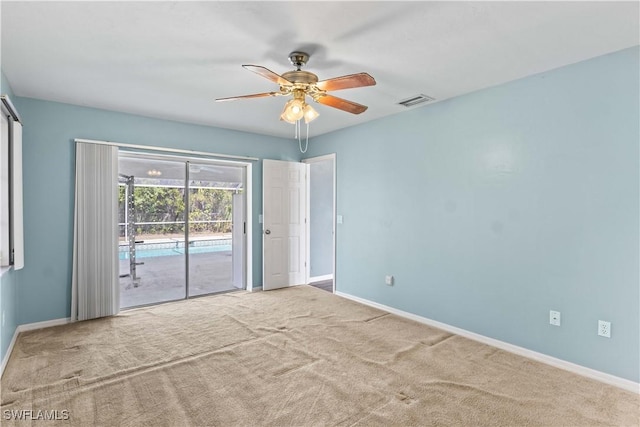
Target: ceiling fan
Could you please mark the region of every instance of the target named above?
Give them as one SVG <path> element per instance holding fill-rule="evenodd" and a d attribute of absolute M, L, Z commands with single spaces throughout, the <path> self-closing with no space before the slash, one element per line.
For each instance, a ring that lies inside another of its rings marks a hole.
<path fill-rule="evenodd" d="M 290 62 L 295 66 L 296 70 L 286 72 L 280 75 L 264 67 L 255 65 L 242 65 L 245 68 L 281 86 L 279 91 L 216 99 L 217 102 L 230 101 L 244 99 L 292 95 L 293 99 L 286 103 L 280 119 L 289 123 L 296 124 L 303 118 L 306 124 L 320 116 L 312 107 L 305 102 L 307 95 L 318 103 L 342 110 L 354 114 L 360 114 L 369 107 L 331 95 L 326 92 L 375 85 L 376 81 L 367 73 L 362 73 L 347 75 L 326 80 L 319 81 L 317 75 L 300 69 L 309 61 L 309 53 L 296 51 L 289 55 Z"/>

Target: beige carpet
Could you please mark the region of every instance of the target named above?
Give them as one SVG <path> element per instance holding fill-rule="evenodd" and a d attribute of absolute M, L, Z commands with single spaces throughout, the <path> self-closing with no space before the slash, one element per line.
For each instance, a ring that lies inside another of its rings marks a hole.
<path fill-rule="evenodd" d="M 300 426 L 445 425 L 560 426 L 616 425 L 633 426 L 639 425 L 639 396 L 502 351 L 482 344 L 376 310 L 311 287 L 303 286 L 270 292 L 224 294 L 124 312 L 119 316 L 24 333 L 19 337 L 1 382 L 2 425 L 30 425 L 6 420 L 7 410 L 27 410 L 68 411 L 69 421 L 35 421 L 32 425 L 172 426 L 239 425 Z"/>

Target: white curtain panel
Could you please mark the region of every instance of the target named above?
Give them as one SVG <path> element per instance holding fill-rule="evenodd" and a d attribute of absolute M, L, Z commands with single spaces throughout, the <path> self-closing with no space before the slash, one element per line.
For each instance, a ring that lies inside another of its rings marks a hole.
<path fill-rule="evenodd" d="M 117 252 L 118 244 L 118 219 L 117 215 L 118 197 L 117 175 L 118 171 L 118 148 L 114 146 L 85 143 L 76 143 L 76 176 L 73 265 L 71 320 L 84 320 L 117 314 L 119 310 L 119 268 Z"/>

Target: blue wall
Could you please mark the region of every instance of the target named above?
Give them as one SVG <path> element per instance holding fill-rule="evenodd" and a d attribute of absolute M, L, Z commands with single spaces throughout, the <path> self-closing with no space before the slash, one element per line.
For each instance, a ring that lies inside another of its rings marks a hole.
<path fill-rule="evenodd" d="M 0 324 L 0 361 L 4 359 L 8 347 L 17 327 L 17 308 L 18 304 L 16 287 L 17 283 L 16 273 L 11 269 L 3 274 L 0 280 L 0 319 L 4 315 L 4 324 Z M 9 83 L 4 74 L 0 70 L 0 93 L 8 95 L 13 102 L 15 99 Z"/>
<path fill-rule="evenodd" d="M 19 312 L 18 323 L 22 324 L 68 317 L 70 313 L 74 190 L 74 138 L 82 138 L 175 148 L 284 160 L 300 160 L 297 144 L 290 140 L 214 128 L 153 119 L 126 114 L 26 98 L 15 98 L 15 103 L 24 121 L 23 142 L 25 268 L 17 272 L 20 282 L 18 289 Z M 253 162 L 253 284 L 262 286 L 262 238 L 258 217 L 262 210 L 262 162 Z"/>
<path fill-rule="evenodd" d="M 351 294 L 634 381 L 640 381 L 639 250 L 639 48 L 632 48 L 312 139 L 307 157 L 337 152 L 338 211 L 345 219 L 337 229 L 337 290 Z M 598 318 L 612 322 L 612 337 L 608 339 L 596 335 Z M 549 326 L 549 309 L 562 311 L 562 327 Z M 394 287 L 384 285 L 385 274 L 395 275 Z"/>
<path fill-rule="evenodd" d="M 0 361 L 4 359 L 6 352 L 18 325 L 17 320 L 18 308 L 16 272 L 11 269 L 3 273 L 0 282 L 0 305 L 1 313 L 4 313 L 5 322 L 0 329 Z"/>

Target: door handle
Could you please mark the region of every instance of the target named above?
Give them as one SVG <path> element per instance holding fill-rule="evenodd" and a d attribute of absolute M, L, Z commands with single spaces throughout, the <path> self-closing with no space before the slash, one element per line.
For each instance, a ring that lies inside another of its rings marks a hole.
<path fill-rule="evenodd" d="M 268 235 L 272 232 L 268 229 L 266 229 L 264 233 Z"/>

